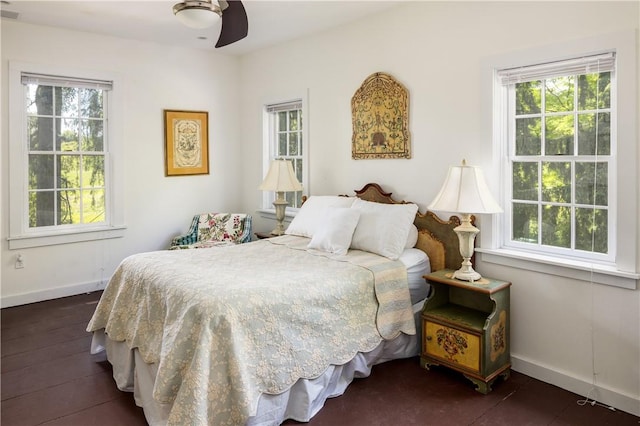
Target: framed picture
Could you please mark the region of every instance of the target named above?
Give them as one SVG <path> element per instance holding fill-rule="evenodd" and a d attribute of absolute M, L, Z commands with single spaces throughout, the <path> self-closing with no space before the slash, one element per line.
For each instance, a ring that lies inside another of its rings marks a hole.
<path fill-rule="evenodd" d="M 192 111 L 164 110 L 165 138 L 165 176 L 172 176 L 209 174 L 208 131 L 208 112 Z"/>
<path fill-rule="evenodd" d="M 368 77 L 354 95 L 351 100 L 353 129 L 352 144 L 352 159 L 393 158 L 411 158 L 410 139 L 408 124 L 409 93 L 405 87 L 390 75 L 382 72 L 377 72 Z"/>

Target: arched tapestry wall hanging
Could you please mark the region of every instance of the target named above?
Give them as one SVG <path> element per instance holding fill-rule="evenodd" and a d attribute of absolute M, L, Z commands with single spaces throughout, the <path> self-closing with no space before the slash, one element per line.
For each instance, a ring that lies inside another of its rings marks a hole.
<path fill-rule="evenodd" d="M 378 72 L 368 77 L 354 95 L 351 101 L 353 130 L 352 143 L 352 159 L 381 158 L 411 158 L 410 137 L 408 129 L 408 113 L 409 99 L 407 90 L 389 74 Z"/>

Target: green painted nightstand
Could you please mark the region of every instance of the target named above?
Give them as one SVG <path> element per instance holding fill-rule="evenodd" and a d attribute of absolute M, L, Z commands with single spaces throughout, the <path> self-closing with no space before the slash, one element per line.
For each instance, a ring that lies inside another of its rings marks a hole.
<path fill-rule="evenodd" d="M 422 316 L 422 339 L 421 366 L 428 369 L 429 365 L 442 365 L 460 372 L 475 384 L 478 392 L 485 394 L 491 391 L 491 386 L 498 376 L 502 376 L 506 380 L 510 374 L 510 349 L 509 340 L 510 324 L 510 282 L 501 281 L 484 277 L 474 283 L 451 278 L 453 270 L 441 270 L 424 276 L 432 287 L 432 292 L 423 309 Z"/>

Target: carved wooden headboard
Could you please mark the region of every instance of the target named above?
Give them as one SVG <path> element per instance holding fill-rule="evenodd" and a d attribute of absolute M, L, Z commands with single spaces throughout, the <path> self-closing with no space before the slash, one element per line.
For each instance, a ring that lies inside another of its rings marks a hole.
<path fill-rule="evenodd" d="M 453 229 L 460 225 L 460 219 L 456 216 L 451 216 L 448 222 L 443 221 L 434 212 L 428 211 L 424 214 L 418 212 L 414 221 L 414 223 L 418 229 L 418 241 L 415 247 L 422 250 L 428 254 L 431 266 L 431 270 L 435 271 L 446 268 L 455 270 L 459 268 L 462 261 L 459 249 L 459 243 L 458 238 Z M 368 201 L 390 204 L 400 204 L 407 202 L 394 200 L 391 193 L 384 192 L 378 184 L 373 183 L 369 183 L 359 190 L 355 190 L 356 196 L 361 199 Z"/>

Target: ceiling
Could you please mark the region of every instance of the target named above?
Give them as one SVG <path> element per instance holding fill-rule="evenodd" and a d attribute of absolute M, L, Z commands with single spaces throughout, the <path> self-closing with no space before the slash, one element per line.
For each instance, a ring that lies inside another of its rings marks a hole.
<path fill-rule="evenodd" d="M 10 19 L 6 16 L 17 12 L 17 21 L 154 42 L 213 50 L 220 31 L 219 25 L 201 31 L 183 26 L 173 15 L 172 6 L 181 0 L 113 1 L 42 1 L 10 0 L 1 2 L 3 22 Z M 249 22 L 249 35 L 244 39 L 216 50 L 229 55 L 239 55 L 318 32 L 359 19 L 367 15 L 393 7 L 393 0 L 383 1 L 327 1 L 291 0 L 287 1 L 243 0 Z"/>

